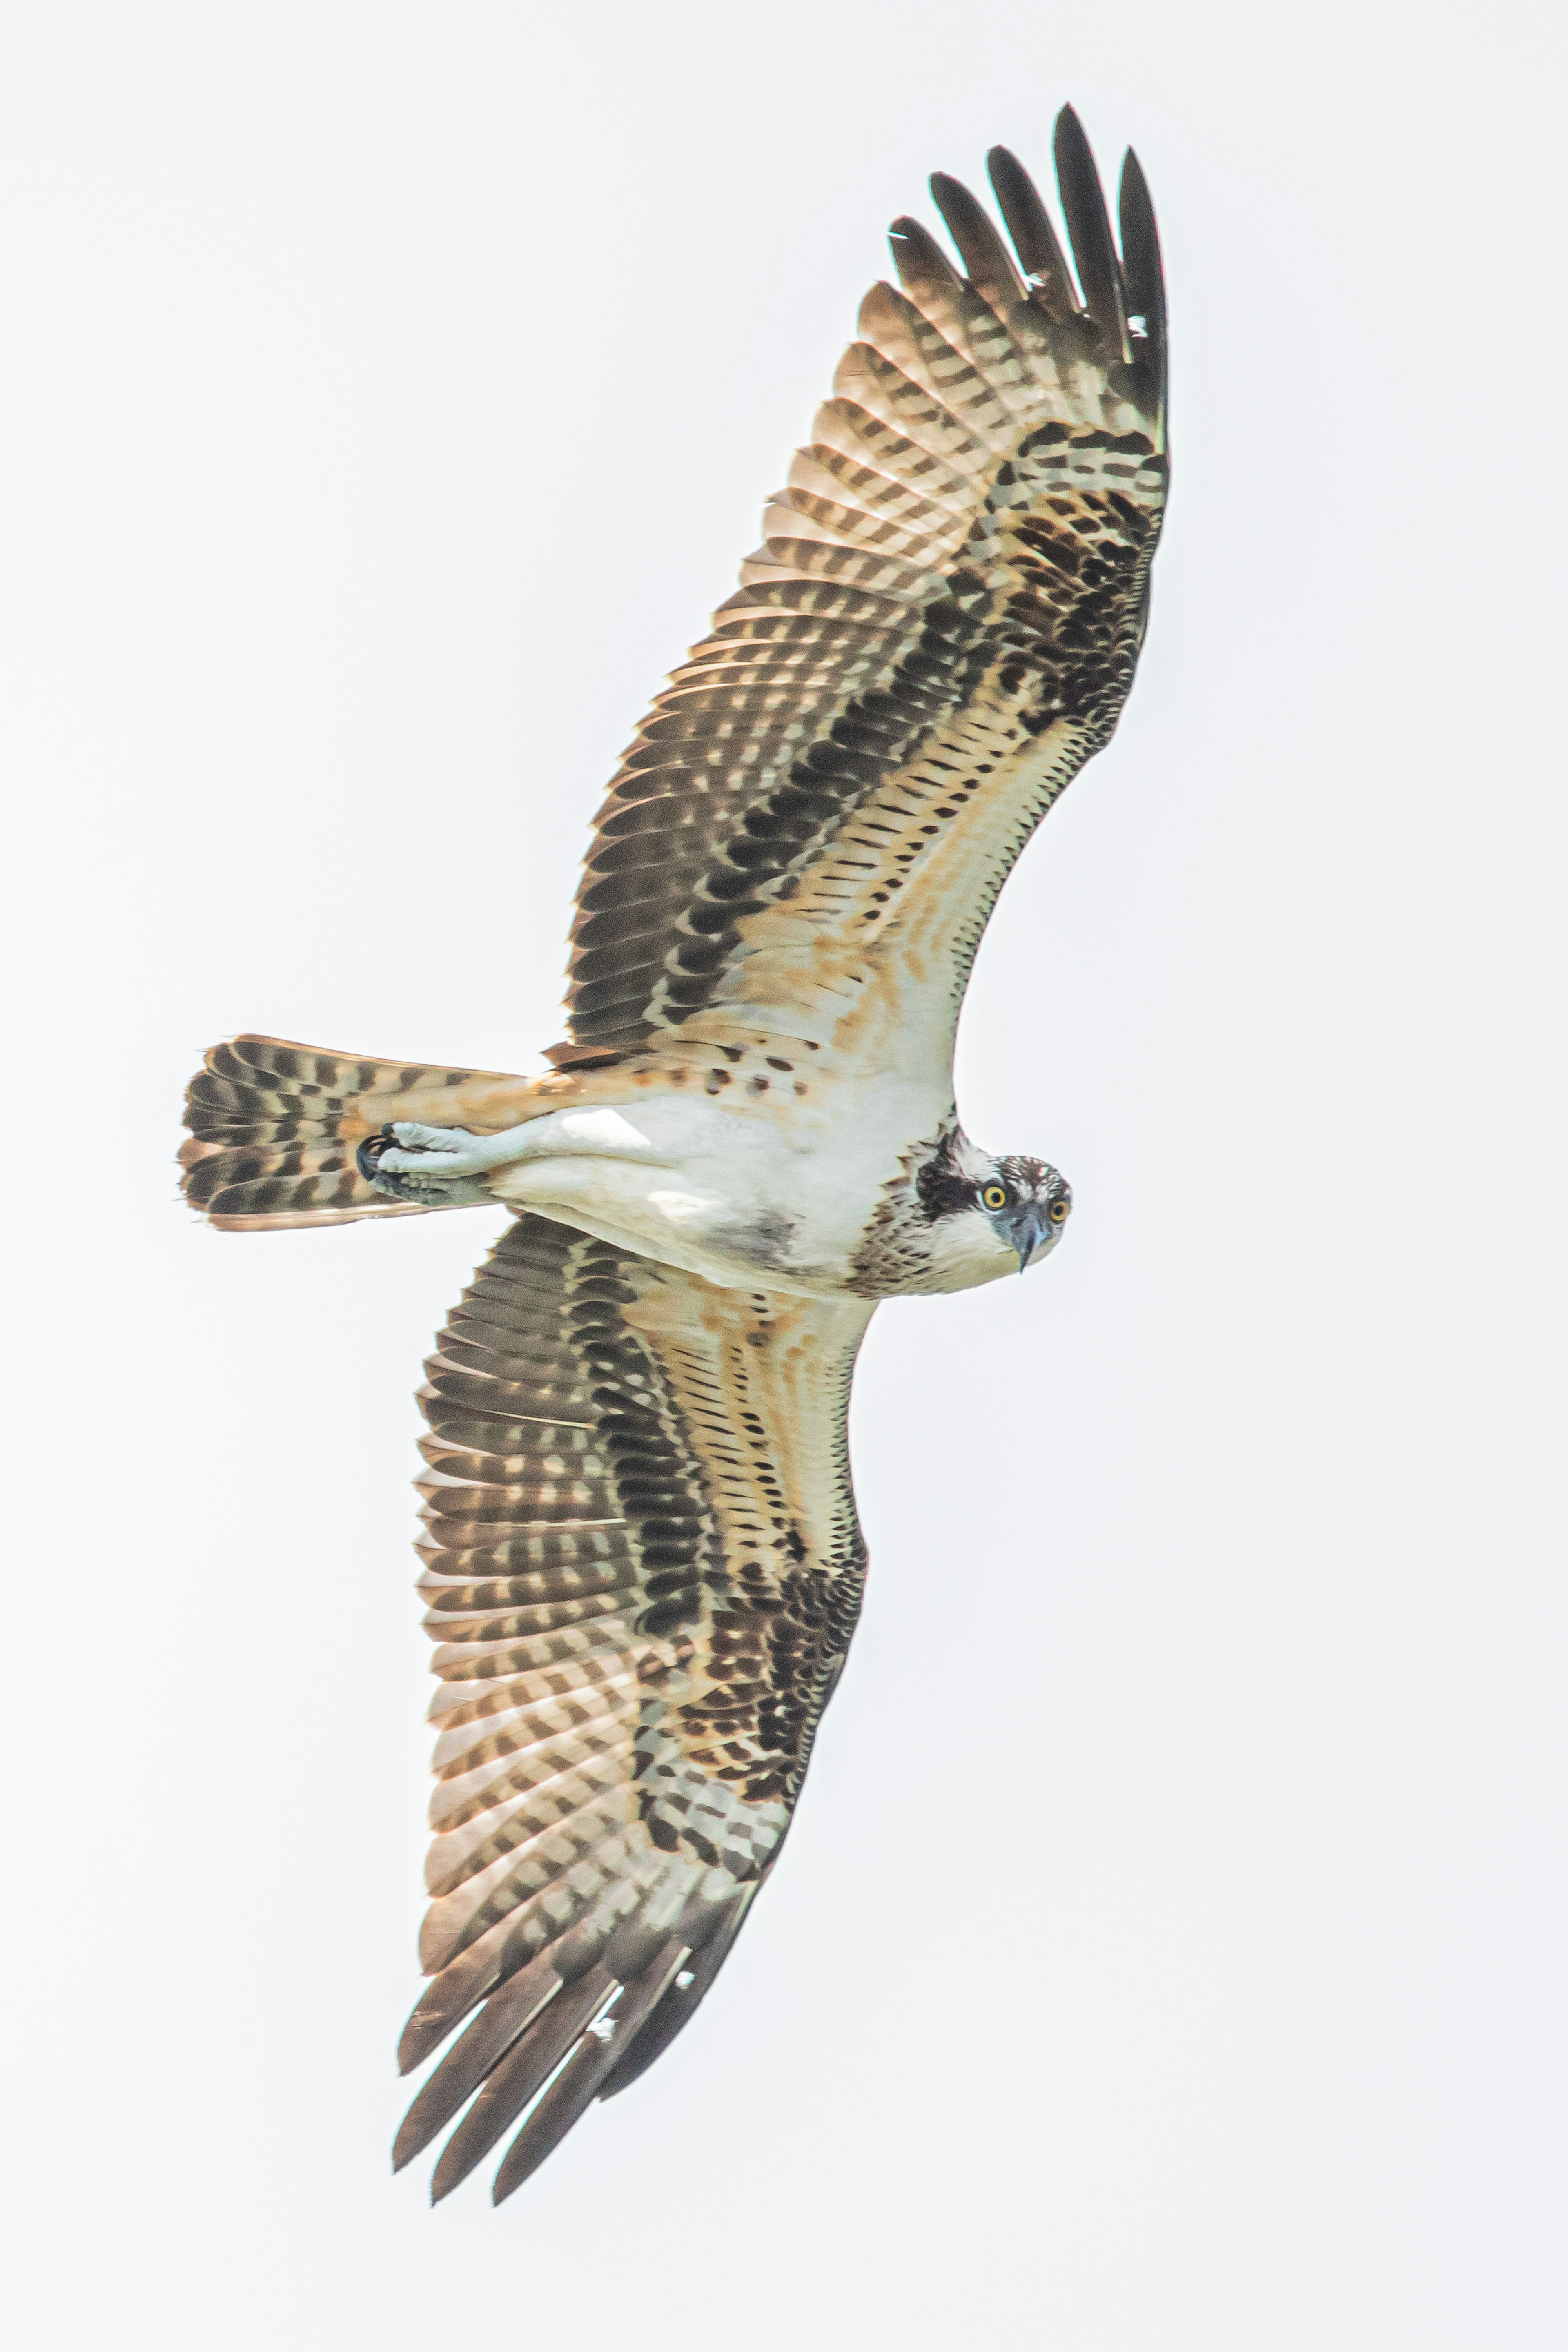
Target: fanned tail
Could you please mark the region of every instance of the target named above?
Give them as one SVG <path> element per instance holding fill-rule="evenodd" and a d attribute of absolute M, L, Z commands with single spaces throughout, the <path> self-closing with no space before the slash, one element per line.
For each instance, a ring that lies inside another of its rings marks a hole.
<path fill-rule="evenodd" d="M 394 1119 L 492 1132 L 526 1117 L 533 1082 L 497 1073 L 401 1064 L 247 1034 L 213 1047 L 187 1089 L 185 1117 L 190 1137 L 179 1153 L 184 1197 L 219 1231 L 258 1231 L 334 1224 L 363 1218 L 426 1213 L 425 1204 L 394 1201 L 378 1192 L 355 1162 L 359 1145 Z"/>

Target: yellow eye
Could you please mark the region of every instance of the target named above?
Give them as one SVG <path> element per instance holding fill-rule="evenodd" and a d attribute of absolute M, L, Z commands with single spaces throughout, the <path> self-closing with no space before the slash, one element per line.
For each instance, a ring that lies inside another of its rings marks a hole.
<path fill-rule="evenodd" d="M 1067 1200 L 1058 1197 L 1051 1202 L 1047 1213 L 1049 1220 L 1053 1224 L 1058 1226 L 1065 1223 L 1070 1210 L 1070 1204 Z"/>
<path fill-rule="evenodd" d="M 997 1181 L 986 1184 L 982 1190 L 981 1200 L 985 1209 L 992 1212 L 998 1212 L 1007 1206 L 1009 1198 L 1006 1187 Z"/>

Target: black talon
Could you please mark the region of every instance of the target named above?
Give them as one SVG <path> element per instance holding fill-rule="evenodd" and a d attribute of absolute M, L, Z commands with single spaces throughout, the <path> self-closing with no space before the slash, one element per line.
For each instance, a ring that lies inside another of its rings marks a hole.
<path fill-rule="evenodd" d="M 368 1182 L 375 1183 L 380 1159 L 389 1148 L 395 1148 L 395 1139 L 392 1125 L 388 1123 L 383 1126 L 379 1134 L 366 1138 L 357 1148 L 355 1158 L 359 1172 Z"/>

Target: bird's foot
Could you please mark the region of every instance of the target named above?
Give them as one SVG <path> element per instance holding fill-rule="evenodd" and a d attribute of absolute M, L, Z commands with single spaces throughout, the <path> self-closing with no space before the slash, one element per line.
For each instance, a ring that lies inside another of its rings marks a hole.
<path fill-rule="evenodd" d="M 493 1156 L 485 1148 L 495 1139 L 479 1137 L 465 1129 L 430 1127 L 412 1122 L 396 1122 L 383 1129 L 384 1144 L 378 1155 L 378 1165 L 386 1171 L 453 1176 L 479 1173 L 491 1164 Z"/>
<path fill-rule="evenodd" d="M 379 1192 L 391 1198 L 443 1206 L 476 1203 L 490 1197 L 487 1187 L 477 1180 L 492 1162 L 482 1139 L 466 1130 L 428 1127 L 414 1122 L 389 1123 L 357 1147 L 356 1163 L 362 1175 Z"/>

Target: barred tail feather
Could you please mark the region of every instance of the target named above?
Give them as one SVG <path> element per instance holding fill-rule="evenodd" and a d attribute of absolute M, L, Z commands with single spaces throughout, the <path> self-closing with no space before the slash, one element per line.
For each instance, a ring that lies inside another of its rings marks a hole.
<path fill-rule="evenodd" d="M 184 1120 L 190 1134 L 179 1154 L 184 1199 L 220 1231 L 252 1231 L 324 1226 L 364 1218 L 426 1213 L 422 1205 L 389 1200 L 376 1192 L 356 1166 L 357 1146 L 393 1119 L 494 1131 L 525 1118 L 533 1082 L 499 1073 L 405 1065 L 247 1034 L 211 1048 L 187 1091 Z"/>

